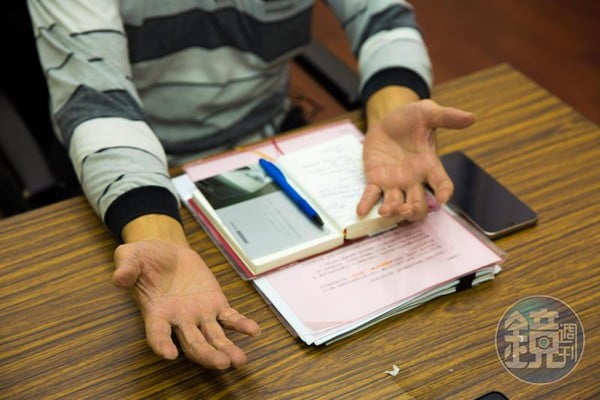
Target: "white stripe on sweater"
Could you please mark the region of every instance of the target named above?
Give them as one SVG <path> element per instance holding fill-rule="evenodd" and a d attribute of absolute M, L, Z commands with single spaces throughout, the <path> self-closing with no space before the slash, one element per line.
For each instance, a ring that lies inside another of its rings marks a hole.
<path fill-rule="evenodd" d="M 359 54 L 359 68 L 361 72 L 361 89 L 368 79 L 376 73 L 387 68 L 402 67 L 412 70 L 421 76 L 431 88 L 432 82 L 432 75 L 428 53 L 425 47 L 420 33 L 415 28 L 397 28 L 392 30 L 379 32 L 368 39 L 363 45 Z"/>

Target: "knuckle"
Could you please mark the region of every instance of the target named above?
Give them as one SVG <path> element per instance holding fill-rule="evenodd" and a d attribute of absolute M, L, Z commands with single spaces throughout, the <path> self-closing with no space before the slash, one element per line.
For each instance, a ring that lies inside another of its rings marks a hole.
<path fill-rule="evenodd" d="M 134 244 L 130 243 L 131 244 L 120 244 L 115 250 L 113 254 L 114 258 L 114 260 L 124 260 L 129 259 L 132 257 L 137 257 L 137 252 L 136 247 Z"/>
<path fill-rule="evenodd" d="M 219 316 L 219 320 L 226 321 L 233 321 L 242 318 L 243 316 L 238 312 L 234 309 L 230 308 L 228 308 L 221 312 Z"/>
<path fill-rule="evenodd" d="M 215 323 L 216 317 L 217 316 L 213 313 L 204 313 L 206 314 L 201 314 L 197 319 L 198 324 L 201 326 L 209 326 Z"/>
<path fill-rule="evenodd" d="M 434 109 L 437 107 L 437 103 L 430 99 L 424 99 L 419 102 L 421 106 L 424 110 L 429 111 Z"/>
<path fill-rule="evenodd" d="M 209 366 L 210 366 L 217 369 L 225 369 L 229 367 L 230 366 L 230 362 L 228 360 L 222 359 L 213 359 L 209 361 Z"/>
<path fill-rule="evenodd" d="M 381 186 L 385 179 L 385 173 L 382 169 L 378 169 L 374 171 L 372 171 L 369 175 L 369 183 L 376 186 L 381 187 Z M 371 186 L 371 190 L 374 192 L 375 191 L 375 187 Z"/>
<path fill-rule="evenodd" d="M 114 253 L 114 257 L 117 258 L 121 257 L 126 253 L 128 248 L 126 244 L 121 244 L 115 249 Z"/>
<path fill-rule="evenodd" d="M 422 201 L 418 203 L 415 208 L 415 212 L 422 217 L 424 217 L 427 213 L 428 209 L 427 205 L 425 201 Z"/>
<path fill-rule="evenodd" d="M 191 338 L 191 339 L 184 341 L 184 350 L 186 350 L 186 352 L 194 352 L 192 353 L 202 352 L 205 346 L 205 342 L 197 338 Z"/>
<path fill-rule="evenodd" d="M 229 346 L 230 342 L 224 337 L 217 337 L 213 339 L 212 338 L 211 342 L 214 347 L 218 349 L 222 349 L 228 346 Z"/>

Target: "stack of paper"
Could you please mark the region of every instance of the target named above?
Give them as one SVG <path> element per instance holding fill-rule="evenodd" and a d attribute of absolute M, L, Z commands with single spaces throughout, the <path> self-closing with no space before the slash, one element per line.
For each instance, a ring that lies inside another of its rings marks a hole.
<path fill-rule="evenodd" d="M 462 226 L 449 211 L 444 209 L 430 214 L 424 221 L 404 226 L 375 237 L 370 238 L 268 274 L 253 281 L 257 289 L 285 322 L 288 328 L 307 344 L 327 344 L 345 337 L 380 321 L 418 306 L 434 298 L 455 292 L 463 277 L 461 286 L 469 287 L 494 278 L 500 270 L 499 264 L 502 260 L 498 253 L 480 241 L 478 237 Z"/>

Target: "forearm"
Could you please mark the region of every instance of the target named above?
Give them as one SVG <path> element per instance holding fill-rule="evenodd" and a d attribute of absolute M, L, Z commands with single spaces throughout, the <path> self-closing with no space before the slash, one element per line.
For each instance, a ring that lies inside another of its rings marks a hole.
<path fill-rule="evenodd" d="M 147 214 L 134 219 L 125 225 L 121 233 L 122 238 L 125 243 L 130 243 L 145 240 L 159 240 L 186 245 L 188 244 L 183 228 L 180 222 L 170 216 L 161 214 Z"/>
<path fill-rule="evenodd" d="M 405 104 L 429 97 L 432 80 L 431 67 L 426 48 L 414 16 L 413 8 L 408 2 L 401 0 L 396 1 L 382 0 L 329 0 L 329 4 L 341 22 L 351 43 L 353 52 L 358 57 L 361 80 L 360 87 L 362 103 L 365 107 L 368 123 L 373 124 L 392 111 Z"/>

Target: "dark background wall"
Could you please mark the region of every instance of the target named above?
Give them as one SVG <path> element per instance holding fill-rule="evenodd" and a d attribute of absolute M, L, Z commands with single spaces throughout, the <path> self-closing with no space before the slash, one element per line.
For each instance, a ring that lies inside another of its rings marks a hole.
<path fill-rule="evenodd" d="M 600 0 L 571 0 L 567 1 L 533 0 L 409 0 L 415 7 L 418 22 L 422 28 L 434 68 L 435 83 L 441 83 L 506 61 L 596 123 L 600 123 L 600 17 Z M 328 9 L 318 0 L 315 15 L 314 35 L 318 37 L 350 65 L 356 65 L 349 51 L 342 31 L 337 23 L 330 23 L 333 17 Z M 326 111 L 322 115 L 328 117 L 334 113 Z"/>

